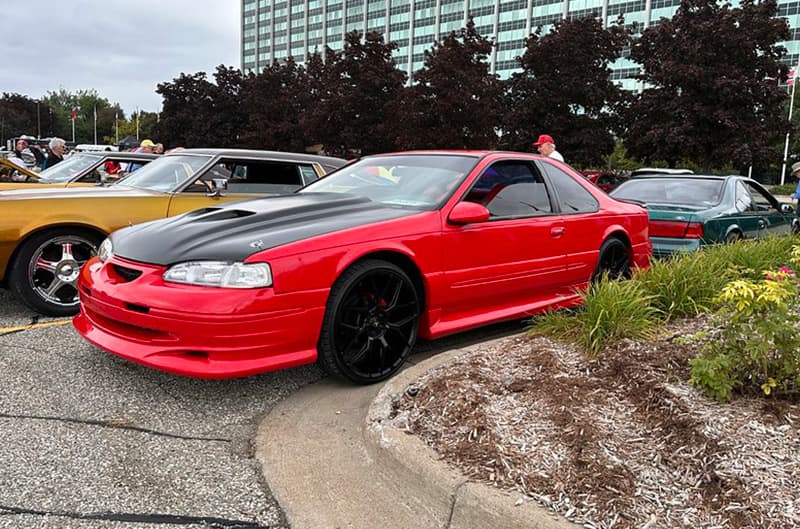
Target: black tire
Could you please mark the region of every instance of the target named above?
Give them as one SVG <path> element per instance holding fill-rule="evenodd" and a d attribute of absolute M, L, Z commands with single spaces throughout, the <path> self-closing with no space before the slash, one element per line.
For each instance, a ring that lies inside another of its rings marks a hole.
<path fill-rule="evenodd" d="M 728 244 L 736 243 L 742 239 L 742 234 L 738 231 L 735 231 L 735 230 L 728 233 L 725 238 L 725 243 Z"/>
<path fill-rule="evenodd" d="M 597 266 L 592 277 L 592 282 L 597 282 L 605 275 L 610 279 L 630 278 L 631 274 L 631 266 L 629 250 L 627 245 L 621 240 L 615 237 L 611 237 L 603 242 L 600 248 Z"/>
<path fill-rule="evenodd" d="M 399 370 L 408 357 L 416 341 L 420 315 L 420 297 L 414 283 L 401 268 L 387 261 L 372 259 L 354 264 L 337 279 L 332 288 L 327 304 L 318 346 L 319 364 L 330 375 L 359 384 L 370 384 L 387 379 Z"/>
<path fill-rule="evenodd" d="M 9 276 L 9 287 L 18 299 L 37 312 L 51 316 L 68 316 L 77 313 L 79 306 L 77 287 L 78 271 L 83 264 L 96 254 L 100 240 L 99 236 L 86 230 L 59 228 L 43 231 L 32 236 L 22 244 L 12 261 Z"/>

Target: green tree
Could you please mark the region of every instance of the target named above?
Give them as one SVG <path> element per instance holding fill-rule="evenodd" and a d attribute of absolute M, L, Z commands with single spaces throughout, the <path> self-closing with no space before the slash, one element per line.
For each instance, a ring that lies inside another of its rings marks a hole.
<path fill-rule="evenodd" d="M 240 136 L 241 145 L 247 148 L 302 152 L 308 143 L 304 136 L 300 121 L 309 103 L 305 71 L 290 57 L 284 63 L 275 63 L 265 68 L 257 75 L 251 74 L 244 79 L 241 92 L 242 111 L 247 117 L 247 123 Z"/>
<path fill-rule="evenodd" d="M 711 0 L 682 0 L 675 16 L 645 30 L 633 45 L 630 58 L 642 65 L 644 88 L 624 115 L 627 129 L 624 135 L 625 145 L 633 156 L 645 160 L 664 159 L 673 167 L 680 159 L 694 160 L 706 170 L 731 163 L 743 171 L 750 165 L 764 165 L 779 158 L 778 146 L 788 127 L 783 105 L 786 95 L 775 80 L 785 78 L 788 69 L 780 63 L 787 51 L 777 42 L 790 39 L 786 19 L 778 17 L 776 0 L 742 0 L 737 8 Z"/>
<path fill-rule="evenodd" d="M 94 134 L 96 122 L 97 141 L 101 142 L 104 137 L 114 136 L 114 113 L 119 109 L 119 105 L 113 105 L 105 98 L 101 98 L 95 90 L 79 90 L 73 93 L 62 89 L 48 92 L 45 99 L 52 110 L 52 117 L 54 134 L 70 141 L 72 140 L 72 109 L 76 109 L 75 130 L 75 143 L 95 143 Z"/>
<path fill-rule="evenodd" d="M 500 124 L 497 118 L 499 106 L 499 83 L 496 75 L 490 74 L 488 57 L 492 49 L 492 43 L 477 32 L 472 18 L 459 34 L 451 33 L 425 53 L 425 62 L 423 68 L 414 73 L 415 84 L 404 91 L 395 108 L 395 134 L 398 146 L 405 149 L 422 148 L 465 148 L 488 149 L 496 146 L 498 139 L 495 129 Z"/>
<path fill-rule="evenodd" d="M 51 106 L 44 100 L 40 101 L 21 94 L 11 93 L 1 93 L 0 98 L 0 147 L 4 147 L 7 139 L 18 136 L 25 135 L 46 137 L 52 135 L 51 112 Z"/>
<path fill-rule="evenodd" d="M 580 166 L 596 165 L 614 150 L 614 140 L 611 133 L 615 124 L 613 111 L 624 99 L 624 94 L 610 79 L 610 64 L 618 58 L 629 39 L 622 20 L 606 29 L 596 17 L 558 20 L 547 34 L 542 36 L 540 28 L 526 40 L 524 54 L 518 58 L 522 71 L 513 75 L 504 85 L 505 106 L 507 110 L 504 116 L 502 146 L 512 150 L 529 150 L 533 139 L 543 132 L 552 135 L 568 162 Z"/>
<path fill-rule="evenodd" d="M 198 72 L 192 75 L 182 74 L 171 82 L 158 83 L 156 92 L 163 96 L 163 106 L 154 136 L 165 145 L 189 147 L 232 147 L 238 145 L 238 134 L 246 121 L 239 104 L 239 97 L 242 81 L 242 75 L 238 70 L 219 65 L 214 75 L 216 83 L 209 81 L 205 72 Z"/>

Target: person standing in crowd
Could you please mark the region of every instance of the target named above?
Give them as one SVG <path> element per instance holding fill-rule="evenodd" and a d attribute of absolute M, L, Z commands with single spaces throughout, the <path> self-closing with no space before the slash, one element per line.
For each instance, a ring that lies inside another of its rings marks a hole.
<path fill-rule="evenodd" d="M 557 160 L 564 163 L 564 157 L 556 150 L 554 141 L 551 135 L 541 134 L 533 146 L 537 148 L 538 152 L 543 155 Z"/>
<path fill-rule="evenodd" d="M 155 144 L 152 140 L 148 139 L 143 139 L 138 148 L 132 152 L 139 153 L 153 153 Z"/>
<path fill-rule="evenodd" d="M 45 164 L 48 168 L 55 165 L 63 160 L 66 148 L 65 144 L 65 140 L 55 137 L 50 140 L 49 145 L 50 153 L 47 157 Z"/>
<path fill-rule="evenodd" d="M 156 145 L 152 140 L 148 139 L 143 139 L 140 144 L 139 147 L 132 151 L 135 153 L 153 153 Z M 128 164 L 127 173 L 130 173 L 144 166 L 141 164 L 132 162 Z"/>
<path fill-rule="evenodd" d="M 156 154 L 164 154 L 164 147 L 162 143 L 158 143 L 154 145 L 153 152 Z"/>
<path fill-rule="evenodd" d="M 14 163 L 28 169 L 33 169 L 36 164 L 36 157 L 30 148 L 27 140 L 19 138 L 16 143 L 11 157 L 15 159 Z"/>

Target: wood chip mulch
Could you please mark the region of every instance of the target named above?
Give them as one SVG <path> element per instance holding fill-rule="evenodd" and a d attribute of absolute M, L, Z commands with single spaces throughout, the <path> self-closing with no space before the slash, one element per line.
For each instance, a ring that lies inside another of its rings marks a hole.
<path fill-rule="evenodd" d="M 444 459 L 469 477 L 520 494 L 521 502 L 534 501 L 587 528 L 624 528 L 787 529 L 800 527 L 800 404 L 755 396 L 740 396 L 727 405 L 712 401 L 689 384 L 688 360 L 697 353 L 698 344 L 682 339 L 708 327 L 709 323 L 701 318 L 669 325 L 663 337 L 647 343 L 626 341 L 602 352 L 596 361 L 588 361 L 575 347 L 543 337 L 518 336 L 463 356 L 459 360 L 426 374 L 395 403 L 392 424 L 422 438 Z"/>

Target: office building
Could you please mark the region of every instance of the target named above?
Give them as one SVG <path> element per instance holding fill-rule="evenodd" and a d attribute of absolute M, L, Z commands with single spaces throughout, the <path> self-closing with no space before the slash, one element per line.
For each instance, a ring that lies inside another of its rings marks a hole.
<path fill-rule="evenodd" d="M 410 74 L 423 66 L 424 51 L 452 31 L 458 31 L 465 26 L 468 15 L 472 16 L 479 32 L 497 43 L 490 58 L 491 71 L 504 79 L 519 68 L 515 59 L 524 51 L 524 38 L 541 25 L 545 33 L 555 21 L 567 17 L 578 17 L 595 14 L 608 24 L 614 24 L 620 14 L 624 15 L 626 24 L 636 23 L 638 28 L 645 28 L 663 17 L 670 18 L 677 10 L 680 0 L 242 0 L 242 68 L 244 72 L 258 71 L 275 61 L 280 62 L 290 56 L 302 63 L 316 50 L 322 51 L 326 45 L 335 51 L 342 48 L 344 35 L 352 30 L 381 32 L 386 40 L 400 45 L 394 56 L 398 66 Z M 779 15 L 788 19 L 791 30 L 790 40 L 784 43 L 788 51 L 786 64 L 797 64 L 800 57 L 800 36 L 797 29 L 800 22 L 800 1 L 779 0 Z M 631 77 L 638 72 L 637 65 L 622 57 L 612 65 L 612 79 L 629 88 L 635 85 Z"/>

